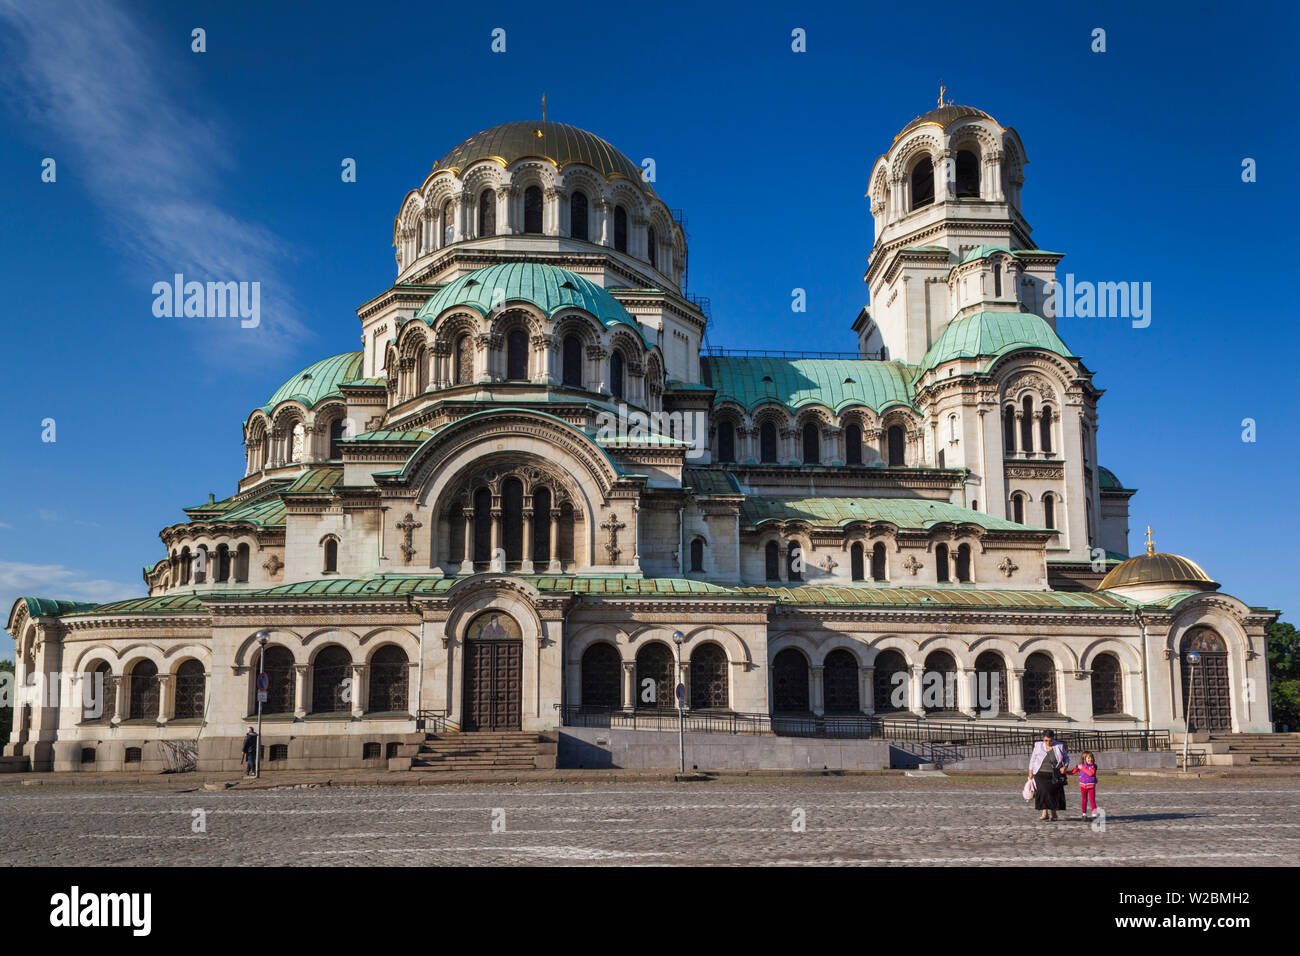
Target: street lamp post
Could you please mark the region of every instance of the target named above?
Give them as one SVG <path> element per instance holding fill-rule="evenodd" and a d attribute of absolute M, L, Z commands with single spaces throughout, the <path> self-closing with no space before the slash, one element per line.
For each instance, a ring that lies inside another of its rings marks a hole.
<path fill-rule="evenodd" d="M 1195 682 L 1195 668 L 1202 658 L 1198 652 L 1192 651 L 1187 653 L 1186 657 L 1190 666 L 1187 708 L 1185 726 L 1183 757 L 1183 769 L 1185 773 L 1188 768 L 1188 745 L 1190 737 L 1192 724 L 1192 712 L 1194 700 Z"/>
<path fill-rule="evenodd" d="M 254 778 L 260 778 L 260 756 L 262 748 L 262 731 L 263 693 L 261 686 L 261 677 L 264 672 L 264 656 L 270 633 L 262 629 L 257 635 L 260 648 L 259 656 L 258 675 L 255 685 L 257 689 L 257 704 L 258 708 L 257 737 L 254 756 Z"/>
<path fill-rule="evenodd" d="M 675 697 L 679 714 L 679 772 L 684 773 L 685 767 L 684 744 L 684 716 L 685 700 L 684 695 L 678 694 L 675 687 Z M 684 684 L 682 677 L 682 649 L 685 636 L 680 630 L 673 633 L 673 640 L 677 650 L 677 688 L 682 688 Z"/>

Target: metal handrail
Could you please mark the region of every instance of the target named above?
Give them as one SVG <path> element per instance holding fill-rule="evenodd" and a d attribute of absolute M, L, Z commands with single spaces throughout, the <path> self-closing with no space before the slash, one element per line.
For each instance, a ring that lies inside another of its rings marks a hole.
<path fill-rule="evenodd" d="M 1027 751 L 1042 736 L 1039 730 L 972 720 L 964 723 L 936 721 L 914 717 L 875 715 L 760 714 L 725 711 L 687 711 L 682 720 L 686 731 L 696 733 L 769 734 L 794 737 L 870 739 L 944 747 L 971 756 L 1007 755 Z M 677 731 L 679 713 L 674 709 L 619 710 L 568 706 L 562 709 L 562 719 L 565 726 L 592 728 Z M 1097 752 L 1124 750 L 1149 751 L 1170 750 L 1170 732 L 1161 730 L 1103 730 L 1079 728 L 1059 730 L 1057 737 L 1073 754 L 1085 750 Z"/>
<path fill-rule="evenodd" d="M 434 733 L 445 732 L 459 732 L 460 728 L 457 722 L 450 720 L 447 709 L 423 709 L 416 712 L 416 729 Z"/>

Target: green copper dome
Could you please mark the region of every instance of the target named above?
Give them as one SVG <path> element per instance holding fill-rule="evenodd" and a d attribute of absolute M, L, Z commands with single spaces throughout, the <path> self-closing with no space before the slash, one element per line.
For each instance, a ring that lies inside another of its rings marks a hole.
<path fill-rule="evenodd" d="M 1073 356 L 1062 340 L 1044 319 L 1031 313 L 1003 311 L 982 311 L 957 319 L 950 323 L 925 355 L 920 368 L 923 373 L 953 359 L 979 357 L 995 358 L 1019 348 L 1037 348 L 1046 350 L 1068 358 Z"/>
<path fill-rule="evenodd" d="M 360 350 L 339 354 L 316 362 L 293 376 L 280 386 L 262 408 L 267 413 L 283 402 L 295 400 L 310 408 L 328 397 L 342 397 L 337 386 L 358 378 L 361 373 L 363 354 Z"/>
<path fill-rule="evenodd" d="M 456 306 L 469 306 L 485 316 L 495 304 L 499 307 L 514 302 L 527 302 L 542 310 L 549 317 L 564 308 L 575 307 L 590 313 L 608 329 L 618 322 L 627 325 L 643 338 L 639 324 L 610 293 L 588 280 L 566 269 L 541 263 L 517 262 L 487 266 L 454 280 L 434 294 L 416 314 L 415 318 L 430 324 L 447 309 Z"/>

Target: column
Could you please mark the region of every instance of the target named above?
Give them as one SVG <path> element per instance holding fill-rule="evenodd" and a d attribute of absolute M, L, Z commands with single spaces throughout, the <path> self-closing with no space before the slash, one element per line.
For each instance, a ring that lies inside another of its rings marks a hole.
<path fill-rule="evenodd" d="M 120 724 L 124 717 L 124 698 L 128 689 L 128 683 L 126 679 L 120 676 L 111 675 L 106 678 L 106 683 L 111 681 L 114 687 L 114 705 L 111 724 Z M 19 715 L 15 711 L 15 719 Z"/>
<path fill-rule="evenodd" d="M 352 683 L 351 690 L 351 713 L 354 718 L 359 718 L 363 715 L 366 702 L 364 698 L 366 689 L 366 674 L 367 666 L 363 663 L 352 663 L 351 668 Z"/>
<path fill-rule="evenodd" d="M 500 553 L 501 547 L 501 541 L 503 510 L 494 507 L 491 511 L 491 556 L 489 570 L 499 572 L 505 572 L 504 559 Z"/>
<path fill-rule="evenodd" d="M 924 716 L 925 712 L 922 700 L 922 687 L 923 665 L 915 664 L 909 668 L 909 691 L 908 708 L 911 713 L 918 716 Z"/>
<path fill-rule="evenodd" d="M 159 686 L 159 700 L 158 721 L 159 726 L 165 726 L 172 709 L 172 690 L 173 676 L 169 674 L 159 674 L 157 678 Z"/>
<path fill-rule="evenodd" d="M 294 664 L 294 714 L 296 718 L 301 719 L 306 716 L 306 681 L 308 665 L 302 664 Z"/>
<path fill-rule="evenodd" d="M 957 706 L 960 711 L 970 717 L 977 717 L 976 704 L 977 695 L 973 683 L 977 676 L 973 669 L 965 669 L 958 666 Z"/>
<path fill-rule="evenodd" d="M 1014 669 L 1009 672 L 1008 706 L 1014 715 L 1023 720 L 1026 716 L 1023 699 L 1023 687 L 1022 680 L 1024 673 L 1024 669 Z"/>
<path fill-rule="evenodd" d="M 874 666 L 859 666 L 859 685 L 860 709 L 865 714 L 874 714 L 875 710 L 874 693 Z"/>
<path fill-rule="evenodd" d="M 818 665 L 810 668 L 810 707 L 814 714 L 819 715 L 824 714 L 824 666 Z"/>
<path fill-rule="evenodd" d="M 464 531 L 464 537 L 463 556 L 459 573 L 464 574 L 473 574 L 474 514 L 472 509 L 466 508 L 463 512 L 465 526 Z"/>
<path fill-rule="evenodd" d="M 559 509 L 551 509 L 550 541 L 550 558 L 547 570 L 547 574 L 557 574 L 562 572 L 559 556 L 560 517 L 561 513 Z"/>
<path fill-rule="evenodd" d="M 455 196 L 453 216 L 453 242 L 463 241 L 467 234 L 467 227 L 468 210 L 472 208 L 472 198 L 467 191 L 463 191 Z"/>
<path fill-rule="evenodd" d="M 524 498 L 523 513 L 522 546 L 522 557 L 520 569 L 521 574 L 531 574 L 535 572 L 532 559 L 534 546 L 533 537 L 533 509 L 531 496 Z"/>
<path fill-rule="evenodd" d="M 635 661 L 622 661 L 622 710 L 629 713 L 636 708 Z"/>
<path fill-rule="evenodd" d="M 952 188 L 952 177 L 954 172 L 955 158 L 955 151 L 945 149 L 940 152 L 934 165 L 935 191 L 935 204 L 941 203 L 955 197 L 955 192 Z"/>

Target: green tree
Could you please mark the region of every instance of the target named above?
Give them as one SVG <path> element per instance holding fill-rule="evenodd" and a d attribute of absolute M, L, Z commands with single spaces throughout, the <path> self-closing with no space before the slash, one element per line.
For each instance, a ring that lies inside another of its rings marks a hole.
<path fill-rule="evenodd" d="M 1300 634 L 1293 625 L 1279 620 L 1268 627 L 1268 654 L 1273 722 L 1279 727 L 1284 724 L 1293 732 L 1300 731 Z"/>
<path fill-rule="evenodd" d="M 0 748 L 8 743 L 13 723 L 13 707 L 10 705 L 0 706 Z M 13 661 L 0 660 L 0 672 L 7 672 L 12 675 L 15 670 Z M 12 684 L 9 689 L 9 694 L 13 692 Z"/>

